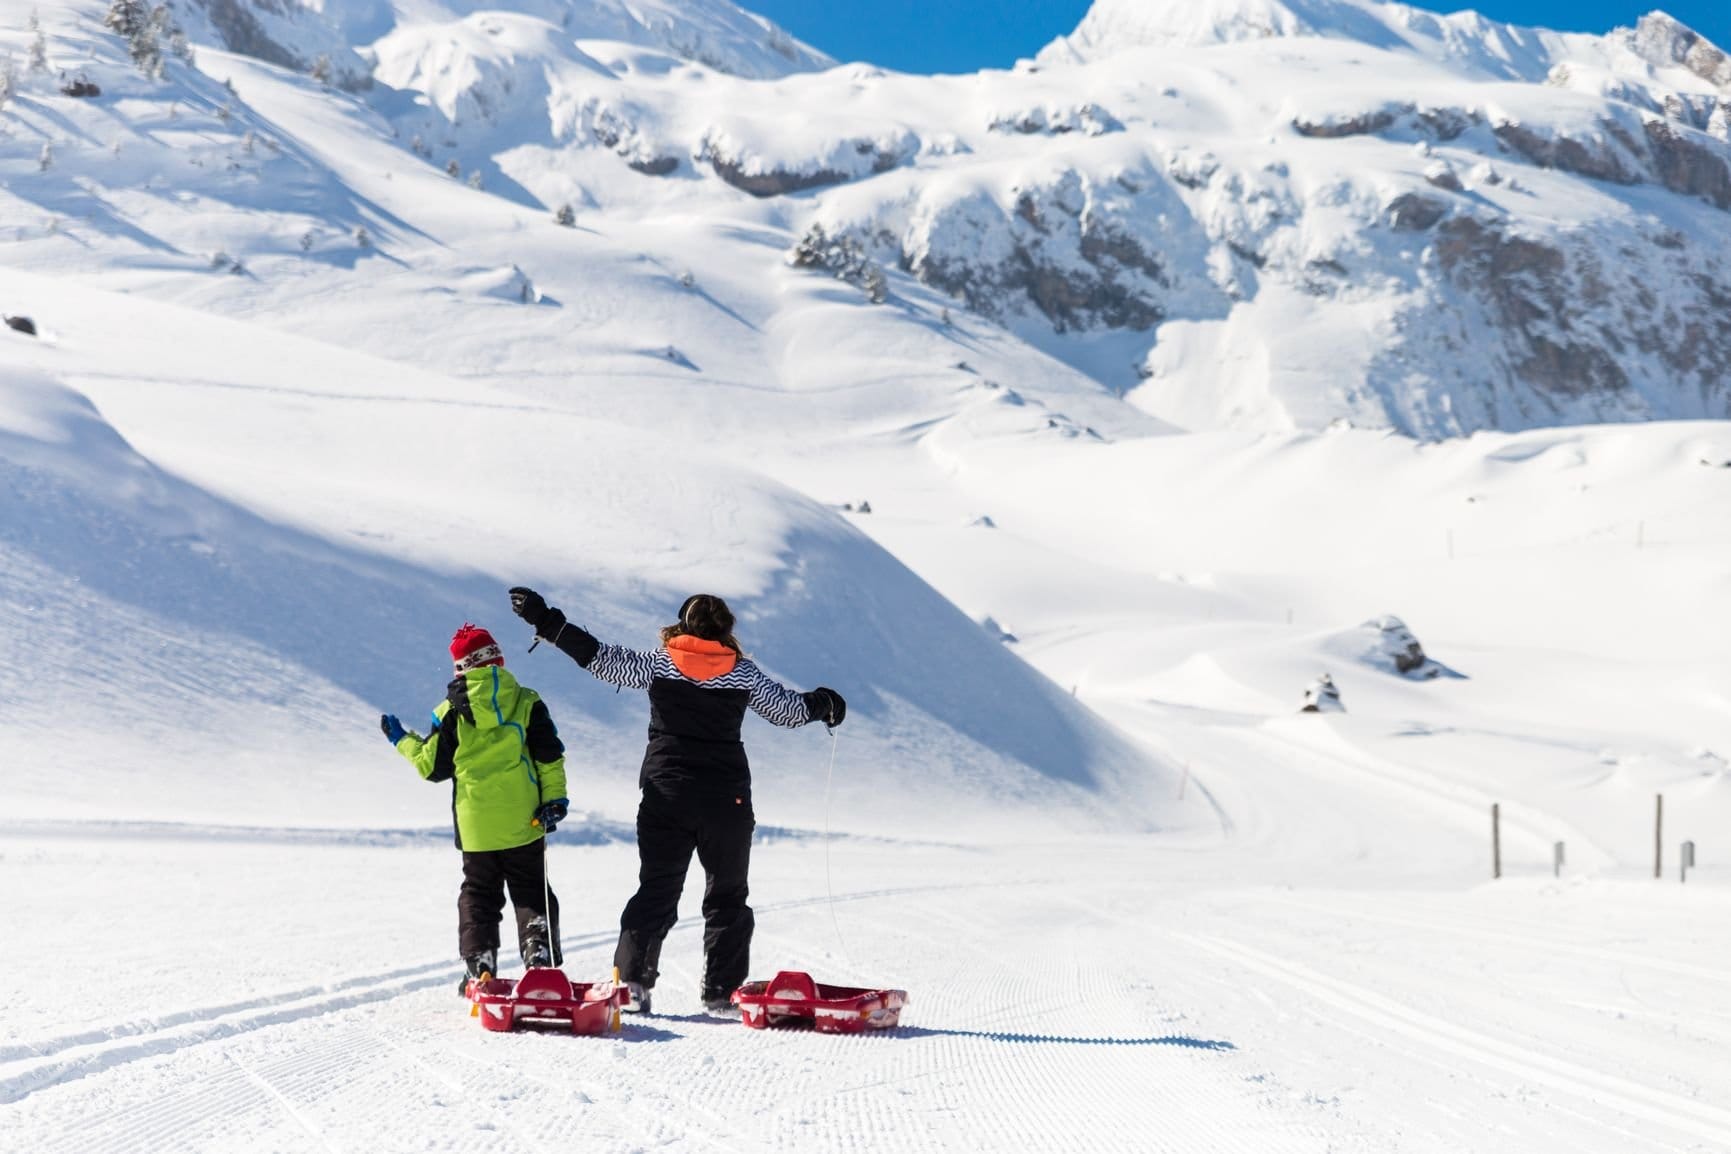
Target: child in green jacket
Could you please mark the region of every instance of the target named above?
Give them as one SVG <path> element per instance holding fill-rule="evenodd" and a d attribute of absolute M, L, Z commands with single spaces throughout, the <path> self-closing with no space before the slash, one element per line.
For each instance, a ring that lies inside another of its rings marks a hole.
<path fill-rule="evenodd" d="M 516 914 L 520 950 L 525 967 L 561 965 L 558 901 L 546 887 L 544 839 L 566 815 L 568 804 L 562 745 L 544 701 L 505 670 L 502 652 L 488 631 L 465 623 L 449 645 L 455 673 L 445 699 L 433 712 L 434 730 L 425 738 L 406 730 L 394 715 L 381 716 L 381 730 L 426 781 L 452 781 L 456 843 L 463 856 L 463 881 L 458 900 L 460 952 L 468 968 L 462 990 L 471 978 L 485 979 L 496 973 L 500 922 L 507 888 Z"/>

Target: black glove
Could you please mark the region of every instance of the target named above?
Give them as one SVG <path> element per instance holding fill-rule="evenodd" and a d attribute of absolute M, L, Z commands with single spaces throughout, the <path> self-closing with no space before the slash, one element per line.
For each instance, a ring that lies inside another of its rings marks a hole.
<path fill-rule="evenodd" d="M 446 698 L 452 709 L 459 716 L 473 724 L 474 717 L 468 694 L 468 686 L 466 677 L 460 673 L 448 683 Z"/>
<path fill-rule="evenodd" d="M 812 722 L 821 721 L 831 728 L 841 725 L 846 715 L 846 703 L 839 693 L 826 687 L 819 687 L 802 695 Z"/>
<path fill-rule="evenodd" d="M 541 828 L 544 834 L 550 834 L 555 831 L 559 822 L 564 820 L 568 811 L 568 800 L 561 798 L 544 803 L 535 811 L 535 820 Z"/>
<path fill-rule="evenodd" d="M 380 724 L 381 730 L 394 747 L 406 735 L 406 731 L 396 716 L 392 715 L 381 715 Z"/>
<path fill-rule="evenodd" d="M 550 610 L 542 595 L 526 587 L 513 587 L 508 590 L 513 613 L 539 631 L 542 623 Z"/>
<path fill-rule="evenodd" d="M 514 613 L 534 628 L 538 638 L 556 641 L 567 622 L 566 616 L 557 608 L 549 607 L 541 596 L 533 590 L 523 587 L 513 587 L 509 592 Z"/>

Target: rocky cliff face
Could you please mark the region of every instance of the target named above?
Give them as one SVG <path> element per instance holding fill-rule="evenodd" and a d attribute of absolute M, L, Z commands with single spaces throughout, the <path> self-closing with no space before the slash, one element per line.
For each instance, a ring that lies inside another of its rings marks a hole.
<path fill-rule="evenodd" d="M 1105 139 L 1053 143 L 1037 168 L 1025 156 L 994 167 L 1023 180 L 988 179 L 983 158 L 951 163 L 980 174 L 974 181 L 899 182 L 874 198 L 863 188 L 826 198 L 816 210 L 831 234 L 848 233 L 926 283 L 1007 324 L 1050 328 L 1082 364 L 1159 415 L 1183 424 L 1317 424 L 1344 418 L 1426 437 L 1566 422 L 1731 416 L 1731 96 L 1724 53 L 1659 13 L 1605 38 L 1565 37 L 1362 4 L 1255 4 L 1137 7 L 1128 44 L 1113 44 L 1110 17 L 1127 6 L 1099 3 L 1081 31 L 1022 74 L 1029 87 L 1089 78 L 1089 94 L 1116 127 Z M 1493 69 L 1477 67 L 1498 37 L 1521 49 Z M 1101 368 L 1099 349 L 1148 350 Z"/>

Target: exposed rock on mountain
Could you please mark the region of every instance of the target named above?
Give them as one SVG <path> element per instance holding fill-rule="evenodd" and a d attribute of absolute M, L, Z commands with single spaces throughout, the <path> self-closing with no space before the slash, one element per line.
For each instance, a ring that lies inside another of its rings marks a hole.
<path fill-rule="evenodd" d="M 1369 663 L 1415 680 L 1431 680 L 1449 671 L 1427 656 L 1418 640 L 1400 618 L 1389 614 L 1366 622 L 1361 628 L 1367 638 L 1365 656 Z"/>

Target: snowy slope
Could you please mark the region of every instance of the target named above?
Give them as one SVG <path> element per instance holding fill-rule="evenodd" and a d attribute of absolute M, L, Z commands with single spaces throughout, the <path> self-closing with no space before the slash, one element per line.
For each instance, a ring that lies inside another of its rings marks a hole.
<path fill-rule="evenodd" d="M 861 826 L 917 824 L 942 795 L 987 777 L 1002 800 L 1084 803 L 1083 793 L 1153 769 L 833 513 L 705 453 L 668 458 L 652 437 L 500 398 L 490 404 L 449 380 L 394 369 L 295 339 L 256 340 L 228 323 L 87 293 L 76 296 L 83 323 L 44 350 L 9 342 L 7 467 L 22 515 L 8 518 L 4 535 L 20 568 L 15 588 L 75 589 L 81 601 L 31 595 L 31 615 L 113 623 L 74 631 L 51 653 L 34 724 L 7 730 L 16 757 L 46 757 L 62 733 L 52 702 L 93 700 L 96 727 L 123 747 L 154 746 L 155 773 L 104 788 L 111 811 L 230 817 L 259 815 L 202 797 L 226 761 L 220 752 L 250 705 L 286 737 L 278 773 L 308 754 L 349 759 L 375 705 L 417 721 L 441 694 L 444 643 L 457 622 L 482 619 L 506 636 L 524 631 L 505 611 L 504 586 L 532 580 L 603 635 L 644 644 L 694 581 L 736 599 L 757 659 L 795 684 L 814 685 L 844 669 L 858 714 L 880 720 L 853 752 L 862 767 L 840 796 L 875 799 L 896 764 L 928 760 L 945 768 L 907 783 L 913 817 L 880 800 L 855 812 Z M 635 784 L 627 754 L 642 724 L 642 702 L 614 699 L 563 660 L 522 663 L 565 709 L 567 739 L 610 770 L 585 788 L 593 804 L 624 808 Z M 51 777 L 23 783 L 22 812 L 62 813 L 89 798 L 89 781 Z M 343 788 L 303 796 L 299 782 L 279 792 L 305 822 L 360 818 Z M 821 755 L 811 736 L 758 757 L 760 778 L 810 777 Z M 245 343 L 260 357 L 251 371 L 203 365 L 200 351 Z M 167 344 L 182 355 L 147 374 L 127 365 Z M 49 303 L 58 290 L 8 275 L 10 289 Z M 132 446 L 76 386 L 84 385 L 140 442 Z M 454 439 L 446 433 L 454 403 L 466 412 Z M 978 681 L 949 674 L 956 662 L 982 672 Z M 168 717 L 157 694 L 178 685 Z M 171 641 L 181 629 L 192 633 L 184 654 Z"/>
<path fill-rule="evenodd" d="M 554 23 L 570 37 L 643 46 L 723 72 L 754 78 L 767 78 L 833 65 L 833 60 L 799 42 L 772 22 L 723 0 L 522 0 L 518 3 L 416 2 L 397 5 L 384 0 L 291 0 L 281 3 L 252 0 L 181 0 L 174 12 L 204 43 L 212 43 L 299 71 L 309 71 L 323 58 L 332 78 L 345 87 L 361 89 L 371 85 L 368 44 L 404 27 L 449 25 L 482 13 L 513 14 Z"/>

